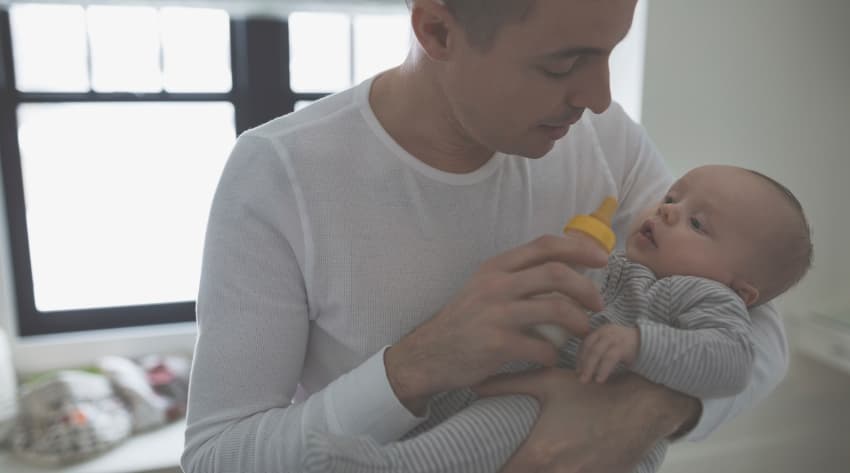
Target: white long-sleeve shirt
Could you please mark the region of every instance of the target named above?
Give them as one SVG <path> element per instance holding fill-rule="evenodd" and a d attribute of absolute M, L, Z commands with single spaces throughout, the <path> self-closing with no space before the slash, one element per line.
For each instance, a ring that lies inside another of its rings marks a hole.
<path fill-rule="evenodd" d="M 369 435 L 380 442 L 393 441 L 421 422 L 401 405 L 389 385 L 383 363 L 383 350 L 438 312 L 486 259 L 545 234 L 559 234 L 565 221 L 575 214 L 592 212 L 605 196 L 614 195 L 621 203 L 612 225 L 621 243 L 634 216 L 663 196 L 672 181 L 658 152 L 641 127 L 632 122 L 616 104 L 599 116 L 588 112 L 543 159 L 529 159 L 498 153 L 474 173 L 454 174 L 433 169 L 403 150 L 380 125 L 367 101 L 372 80 L 242 134 L 238 140 L 219 183 L 209 219 L 197 306 L 199 331 L 191 377 L 187 434 L 182 466 L 186 472 L 295 472 L 300 462 L 305 431 L 323 430 L 342 435 Z M 688 438 L 701 439 L 725 421 L 766 396 L 784 376 L 788 358 L 784 330 L 771 305 L 753 311 L 755 362 L 753 380 L 744 392 L 733 398 L 705 400 L 702 418 Z"/>

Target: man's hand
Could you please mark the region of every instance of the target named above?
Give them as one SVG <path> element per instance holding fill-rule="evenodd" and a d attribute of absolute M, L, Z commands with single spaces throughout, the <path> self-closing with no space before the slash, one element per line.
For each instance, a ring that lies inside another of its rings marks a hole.
<path fill-rule="evenodd" d="M 453 299 L 431 319 L 403 338 L 385 352 L 385 365 L 390 383 L 399 400 L 414 413 L 422 412 L 427 398 L 436 393 L 476 384 L 497 372 L 506 362 L 520 360 L 551 366 L 557 361 L 557 351 L 553 345 L 529 333 L 529 326 L 540 324 L 555 324 L 580 337 L 588 333 L 589 325 L 586 309 L 597 311 L 602 309 L 603 302 L 598 290 L 591 281 L 567 266 L 574 264 L 589 267 L 601 267 L 607 263 L 607 254 L 593 242 L 552 236 L 545 236 L 497 256 L 485 262 Z M 538 298 L 534 296 L 554 292 L 564 294 L 568 298 Z"/>
<path fill-rule="evenodd" d="M 535 397 L 540 404 L 540 413 L 537 421 L 525 441 L 502 468 L 499 473 L 559 472 L 564 473 L 623 473 L 632 471 L 641 459 L 656 442 L 673 434 L 699 417 L 701 406 L 699 401 L 650 382 L 632 373 L 614 377 L 606 384 L 581 384 L 573 372 L 556 368 L 545 368 L 540 370 L 517 374 L 497 376 L 473 389 L 481 396 L 513 394 L 526 394 Z"/>
<path fill-rule="evenodd" d="M 633 327 L 627 327 L 611 324 L 606 324 L 596 329 L 584 339 L 578 357 L 577 370 L 581 383 L 587 383 L 594 379 L 598 383 L 604 382 L 620 361 L 628 366 L 637 359 L 640 345 L 640 333 L 638 329 Z"/>

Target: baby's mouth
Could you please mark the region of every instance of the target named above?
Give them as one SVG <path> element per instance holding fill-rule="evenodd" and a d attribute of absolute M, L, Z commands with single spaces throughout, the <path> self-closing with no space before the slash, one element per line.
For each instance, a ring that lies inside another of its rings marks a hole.
<path fill-rule="evenodd" d="M 653 228 L 654 226 L 651 220 L 646 220 L 640 228 L 639 233 L 650 241 L 655 248 L 659 247 L 654 236 Z"/>

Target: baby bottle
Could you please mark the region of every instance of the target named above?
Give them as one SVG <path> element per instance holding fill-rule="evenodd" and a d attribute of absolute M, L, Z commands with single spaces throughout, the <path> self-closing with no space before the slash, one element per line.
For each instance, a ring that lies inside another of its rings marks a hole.
<path fill-rule="evenodd" d="M 577 215 L 564 227 L 565 238 L 573 238 L 582 239 L 589 238 L 594 241 L 610 254 L 616 244 L 616 237 L 611 228 L 611 219 L 617 207 L 617 201 L 614 197 L 608 196 L 592 215 Z M 565 343 L 570 334 L 560 326 L 552 324 L 542 324 L 532 327 L 535 332 L 555 345 L 559 347 Z"/>

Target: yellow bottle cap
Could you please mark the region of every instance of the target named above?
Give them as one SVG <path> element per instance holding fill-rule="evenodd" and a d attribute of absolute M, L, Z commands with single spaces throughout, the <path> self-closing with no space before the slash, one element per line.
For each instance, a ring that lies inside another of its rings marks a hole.
<path fill-rule="evenodd" d="M 611 219 L 618 206 L 617 200 L 613 197 L 609 196 L 603 202 L 597 210 L 592 215 L 579 215 L 574 217 L 564 228 L 564 233 L 573 230 L 577 230 L 593 238 L 609 253 L 612 251 L 616 243 L 616 237 L 611 228 Z"/>

